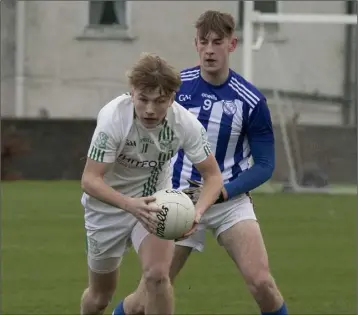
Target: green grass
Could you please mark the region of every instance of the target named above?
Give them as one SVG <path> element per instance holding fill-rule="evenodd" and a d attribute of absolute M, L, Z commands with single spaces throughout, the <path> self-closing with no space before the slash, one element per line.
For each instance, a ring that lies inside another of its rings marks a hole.
<path fill-rule="evenodd" d="M 85 240 L 83 224 L 83 210 L 80 204 L 79 182 L 13 182 L 3 184 L 2 217 L 2 314 L 78 314 L 80 297 L 86 284 L 86 261 L 84 249 Z M 356 266 L 355 251 L 356 211 L 357 205 L 355 196 L 300 195 L 283 194 L 254 194 L 254 201 L 269 253 L 271 268 L 285 298 L 291 314 L 354 314 L 356 307 Z M 212 236 L 208 234 L 205 253 L 193 255 L 177 281 L 175 289 L 177 314 L 259 314 L 257 307 L 248 293 L 238 273 L 222 248 L 218 246 Z M 140 276 L 138 258 L 131 252 L 124 258 L 115 302 L 134 289 Z M 106 313 L 111 312 L 111 306 Z"/>

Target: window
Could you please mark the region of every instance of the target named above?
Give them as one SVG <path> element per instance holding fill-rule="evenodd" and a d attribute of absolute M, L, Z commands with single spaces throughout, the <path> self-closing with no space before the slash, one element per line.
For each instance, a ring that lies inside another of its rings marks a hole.
<path fill-rule="evenodd" d="M 127 7 L 127 1 L 89 1 L 89 27 L 119 27 L 124 29 L 128 27 L 126 11 Z"/>
<path fill-rule="evenodd" d="M 97 0 L 91 0 L 89 1 L 79 1 L 79 3 L 83 4 L 83 15 L 80 17 L 83 22 L 83 29 L 81 34 L 76 38 L 79 40 L 117 40 L 132 41 L 136 39 L 136 37 L 133 33 L 133 29 L 131 23 L 131 14 L 132 10 L 131 1 L 127 1 L 119 0 L 115 1 Z"/>
<path fill-rule="evenodd" d="M 254 3 L 254 9 L 255 11 L 259 11 L 263 13 L 277 13 L 278 11 L 278 1 L 265 0 L 263 1 L 253 1 Z M 238 19 L 237 28 L 238 30 L 242 30 L 243 26 L 244 14 L 244 1 L 239 1 L 238 12 Z M 267 24 L 266 28 L 269 30 L 276 31 L 278 30 L 278 23 L 269 23 L 271 24 Z"/>

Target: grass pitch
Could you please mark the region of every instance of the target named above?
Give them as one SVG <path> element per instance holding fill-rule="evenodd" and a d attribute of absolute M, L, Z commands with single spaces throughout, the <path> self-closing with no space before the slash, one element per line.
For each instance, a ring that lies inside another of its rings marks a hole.
<path fill-rule="evenodd" d="M 2 314 L 78 314 L 80 297 L 86 285 L 85 235 L 83 225 L 83 210 L 80 203 L 81 192 L 78 182 L 13 182 L 3 184 L 2 201 L 2 284 Z M 271 268 L 286 301 L 290 314 L 354 314 L 356 309 L 356 211 L 357 205 L 355 196 L 300 195 L 289 194 L 254 194 L 254 201 L 257 215 L 260 221 L 269 255 Z M 175 288 L 177 314 L 259 314 L 257 307 L 247 291 L 239 274 L 226 254 L 209 233 L 204 254 L 193 254 L 177 281 Z M 140 270 L 137 256 L 131 251 L 124 259 L 116 296 L 106 314 L 110 314 L 116 301 L 134 289 L 140 276 Z"/>

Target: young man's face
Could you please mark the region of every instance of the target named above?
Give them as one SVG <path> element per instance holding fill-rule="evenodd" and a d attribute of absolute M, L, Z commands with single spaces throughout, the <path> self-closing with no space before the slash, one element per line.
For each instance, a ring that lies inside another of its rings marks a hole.
<path fill-rule="evenodd" d="M 133 88 L 131 92 L 135 110 L 137 116 L 144 127 L 149 128 L 153 128 L 160 124 L 166 116 L 168 108 L 173 104 L 175 94 L 174 93 L 170 96 L 164 95 L 161 94 L 159 88 L 155 90 L 151 91 L 145 91 Z"/>
<path fill-rule="evenodd" d="M 212 74 L 217 73 L 223 70 L 227 69 L 229 62 L 229 56 L 230 52 L 234 51 L 236 47 L 237 40 L 234 36 L 228 37 L 219 37 L 216 33 L 210 32 L 206 38 L 202 38 L 197 34 L 195 41 L 196 48 L 199 54 L 201 68 L 205 71 Z"/>

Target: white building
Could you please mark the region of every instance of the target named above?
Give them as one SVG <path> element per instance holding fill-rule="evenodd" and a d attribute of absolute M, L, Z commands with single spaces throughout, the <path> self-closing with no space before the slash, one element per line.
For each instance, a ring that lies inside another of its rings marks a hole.
<path fill-rule="evenodd" d="M 51 117 L 95 117 L 100 107 L 117 95 L 128 90 L 125 72 L 143 51 L 159 53 L 178 68 L 196 65 L 197 57 L 193 43 L 195 31 L 193 24 L 200 14 L 207 9 L 217 9 L 233 14 L 241 25 L 240 1 L 97 1 L 91 3 L 87 1 L 21 1 L 24 18 L 16 21 L 16 6 L 14 0 L 2 0 L 1 5 L 1 108 L 2 116 L 13 116 L 17 112 L 29 117 L 37 117 L 45 112 Z M 342 25 L 282 24 L 270 26 L 267 30 L 266 42 L 255 55 L 254 83 L 270 96 L 270 90 L 277 89 L 287 92 L 291 98 L 300 98 L 300 111 L 315 121 L 319 121 L 324 112 L 328 122 L 340 122 L 340 100 L 345 92 L 346 50 L 346 28 Z M 290 13 L 329 13 L 342 14 L 346 12 L 346 1 L 255 1 L 257 9 Z M 232 54 L 232 68 L 240 72 L 242 68 L 242 49 L 240 44 L 237 51 Z M 15 71 L 16 66 L 20 79 L 16 89 Z M 16 47 L 23 47 L 22 53 L 16 55 Z M 24 77 L 23 93 L 21 87 L 22 72 Z M 326 103 L 332 106 L 323 106 L 318 103 Z M 275 50 L 279 60 L 275 59 Z"/>

